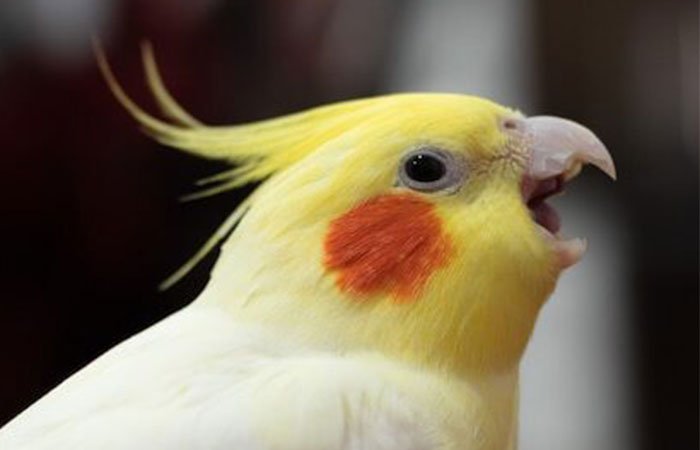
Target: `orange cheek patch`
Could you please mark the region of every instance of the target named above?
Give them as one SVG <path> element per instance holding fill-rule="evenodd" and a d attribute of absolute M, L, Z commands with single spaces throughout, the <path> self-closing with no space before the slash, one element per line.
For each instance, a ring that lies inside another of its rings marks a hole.
<path fill-rule="evenodd" d="M 336 284 L 341 291 L 358 295 L 375 294 L 388 291 L 399 303 L 414 300 L 431 275 L 446 263 L 451 249 L 450 241 L 442 230 L 441 222 L 430 203 L 413 194 L 381 195 L 357 206 L 331 222 L 324 244 L 326 269 L 337 270 Z"/>

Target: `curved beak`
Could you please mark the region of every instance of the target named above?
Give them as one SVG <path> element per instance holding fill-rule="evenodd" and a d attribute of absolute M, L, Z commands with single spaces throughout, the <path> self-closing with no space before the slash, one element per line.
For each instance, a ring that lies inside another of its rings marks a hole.
<path fill-rule="evenodd" d="M 584 164 L 590 164 L 597 167 L 611 178 L 616 180 L 616 171 L 613 160 L 603 143 L 587 128 L 573 121 L 553 116 L 535 116 L 524 119 L 525 133 L 530 149 L 530 155 L 527 174 L 531 179 L 542 180 L 562 175 L 565 181 L 577 175 Z"/>
<path fill-rule="evenodd" d="M 560 220 L 556 210 L 546 202 L 548 198 L 562 191 L 564 183 L 577 175 L 585 164 L 594 165 L 614 180 L 617 176 L 613 160 L 603 143 L 587 128 L 575 122 L 561 118 L 549 116 L 535 116 L 523 120 L 521 131 L 528 150 L 528 160 L 521 187 L 524 200 L 531 212 L 533 219 L 539 226 L 540 231 L 555 253 L 559 269 L 570 267 L 581 259 L 586 249 L 586 240 L 577 238 L 566 240 L 559 235 Z"/>

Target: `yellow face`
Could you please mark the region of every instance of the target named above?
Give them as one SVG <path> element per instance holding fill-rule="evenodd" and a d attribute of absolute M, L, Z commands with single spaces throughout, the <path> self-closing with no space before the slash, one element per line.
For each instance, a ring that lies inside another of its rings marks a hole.
<path fill-rule="evenodd" d="M 340 291 L 361 301 L 378 297 L 390 297 L 401 304 L 416 301 L 429 290 L 448 290 L 455 296 L 480 279 L 517 278 L 530 285 L 552 282 L 553 272 L 547 245 L 540 237 L 522 196 L 521 187 L 527 156 L 526 148 L 517 133 L 508 127 L 520 114 L 484 100 L 465 96 L 431 94 L 398 96 L 349 130 L 329 142 L 291 168 L 270 186 L 269 195 L 284 195 L 287 202 L 274 204 L 275 214 L 287 219 L 270 225 L 288 233 L 313 227 L 321 231 L 323 266 Z"/>
<path fill-rule="evenodd" d="M 232 264 L 221 264 L 214 275 L 229 282 L 241 258 L 254 265 L 251 254 L 265 252 L 260 261 L 287 277 L 280 288 L 287 295 L 313 300 L 299 311 L 278 303 L 273 309 L 300 322 L 323 317 L 322 323 L 337 329 L 356 329 L 350 340 L 380 342 L 394 351 L 408 347 L 430 359 L 459 359 L 468 366 L 510 365 L 522 351 L 539 308 L 553 288 L 558 273 L 549 247 L 541 237 L 522 196 L 521 187 L 527 156 L 523 144 L 509 126 L 520 114 L 484 100 L 467 96 L 429 94 L 395 96 L 348 130 L 327 141 L 290 168 L 269 180 L 261 189 L 252 208 L 225 249 Z M 256 296 L 279 290 L 259 269 Z M 253 234 L 259 239 L 245 255 L 235 252 L 237 241 L 249 240 Z M 491 348 L 494 341 L 513 342 L 494 352 Z M 469 361 L 463 358 L 465 342 L 470 342 Z M 355 323 L 348 325 L 344 319 L 355 317 Z"/>

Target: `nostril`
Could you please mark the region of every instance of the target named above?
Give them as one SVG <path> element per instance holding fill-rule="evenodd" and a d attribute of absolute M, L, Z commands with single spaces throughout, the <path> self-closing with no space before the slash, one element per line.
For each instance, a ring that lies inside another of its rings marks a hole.
<path fill-rule="evenodd" d="M 503 117 L 500 125 L 503 130 L 512 132 L 515 131 L 519 131 L 519 132 L 524 130 L 524 123 L 520 118 L 516 117 Z"/>
<path fill-rule="evenodd" d="M 504 127 L 505 128 L 511 130 L 517 129 L 517 125 L 514 120 L 506 120 L 503 125 Z"/>

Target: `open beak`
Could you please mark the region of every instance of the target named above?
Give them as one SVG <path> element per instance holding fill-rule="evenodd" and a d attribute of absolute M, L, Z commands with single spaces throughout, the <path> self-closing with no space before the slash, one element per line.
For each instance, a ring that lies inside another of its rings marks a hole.
<path fill-rule="evenodd" d="M 549 116 L 535 116 L 524 120 L 522 132 L 529 152 L 527 167 L 522 182 L 522 192 L 523 198 L 529 209 L 543 236 L 551 245 L 558 258 L 561 270 L 579 261 L 585 252 L 587 245 L 586 239 L 578 238 L 563 240 L 559 234 L 560 219 L 555 209 L 545 200 L 563 191 L 565 183 L 577 176 L 583 165 L 590 164 L 598 168 L 614 180 L 616 176 L 616 170 L 611 156 L 604 145 L 590 130 L 575 122 L 561 118 Z"/>

